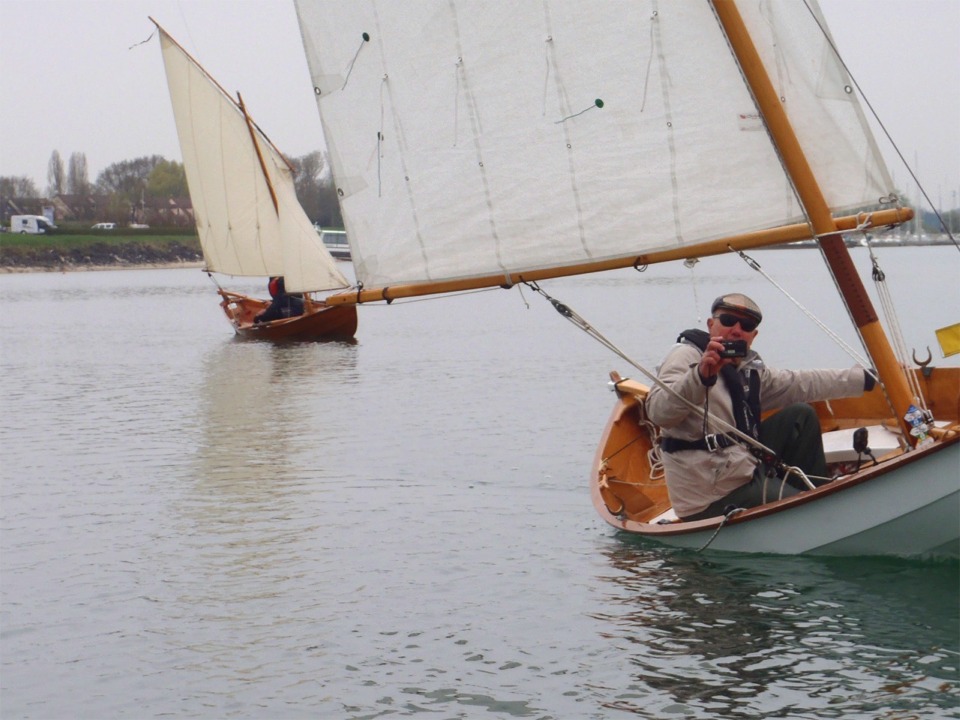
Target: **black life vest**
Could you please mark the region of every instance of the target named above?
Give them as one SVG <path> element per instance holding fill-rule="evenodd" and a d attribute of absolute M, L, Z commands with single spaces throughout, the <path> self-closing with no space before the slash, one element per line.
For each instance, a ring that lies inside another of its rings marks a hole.
<path fill-rule="evenodd" d="M 719 372 L 731 396 L 733 412 L 737 429 L 759 441 L 759 424 L 761 415 L 760 400 L 760 374 L 755 368 L 747 371 L 746 378 L 734 365 L 724 365 Z M 680 334 L 677 341 L 686 340 L 704 352 L 711 337 L 706 331 L 699 329 L 687 329 Z"/>

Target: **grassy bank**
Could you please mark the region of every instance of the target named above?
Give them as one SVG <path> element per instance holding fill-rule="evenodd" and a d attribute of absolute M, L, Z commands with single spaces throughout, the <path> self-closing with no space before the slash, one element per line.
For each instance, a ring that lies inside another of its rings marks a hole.
<path fill-rule="evenodd" d="M 150 230 L 131 232 L 122 230 L 99 233 L 86 232 L 34 235 L 6 233 L 0 234 L 0 267 L 12 269 L 32 268 L 45 269 L 69 269 L 73 267 L 110 266 L 196 262 L 203 260 L 196 233 L 182 233 L 159 230 Z"/>

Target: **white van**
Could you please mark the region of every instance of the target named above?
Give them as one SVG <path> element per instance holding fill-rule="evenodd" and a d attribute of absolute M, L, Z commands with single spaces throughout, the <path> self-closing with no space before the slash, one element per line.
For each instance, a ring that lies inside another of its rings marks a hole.
<path fill-rule="evenodd" d="M 110 222 L 101 222 L 93 225 L 91 229 L 96 230 L 114 230 L 116 227 L 116 223 Z"/>
<path fill-rule="evenodd" d="M 51 233 L 58 227 L 53 224 L 45 217 L 41 215 L 13 215 L 10 220 L 11 224 L 10 231 L 14 233 L 27 234 L 44 234 Z"/>

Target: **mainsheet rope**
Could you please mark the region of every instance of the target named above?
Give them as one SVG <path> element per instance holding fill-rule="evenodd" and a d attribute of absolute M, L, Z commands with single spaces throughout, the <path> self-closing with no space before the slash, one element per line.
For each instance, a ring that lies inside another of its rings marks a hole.
<path fill-rule="evenodd" d="M 523 284 L 549 301 L 560 314 L 612 352 L 641 372 L 654 384 L 680 401 L 699 417 L 706 419 L 707 417 L 726 434 L 735 436 L 743 442 L 761 452 L 767 457 L 777 457 L 777 454 L 757 440 L 719 417 L 705 412 L 703 408 L 682 396 L 658 378 L 655 373 L 635 361 L 582 317 L 567 305 L 557 300 L 544 291 L 536 282 L 525 281 Z M 801 478 L 811 490 L 815 487 L 808 477 L 800 468 L 783 465 L 787 475 L 794 474 Z"/>

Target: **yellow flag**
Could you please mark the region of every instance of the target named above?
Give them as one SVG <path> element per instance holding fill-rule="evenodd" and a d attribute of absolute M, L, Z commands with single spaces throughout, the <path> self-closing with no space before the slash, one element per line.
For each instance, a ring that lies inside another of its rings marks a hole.
<path fill-rule="evenodd" d="M 947 357 L 955 354 L 960 353 L 960 322 L 935 330 L 936 335 L 944 357 Z"/>

